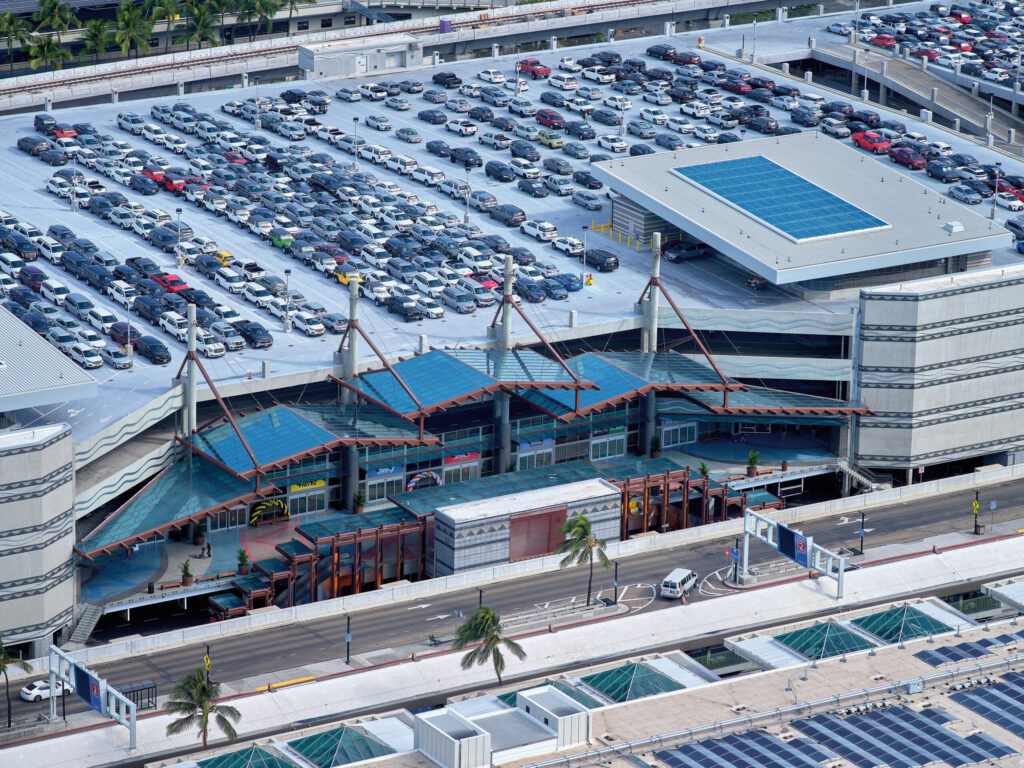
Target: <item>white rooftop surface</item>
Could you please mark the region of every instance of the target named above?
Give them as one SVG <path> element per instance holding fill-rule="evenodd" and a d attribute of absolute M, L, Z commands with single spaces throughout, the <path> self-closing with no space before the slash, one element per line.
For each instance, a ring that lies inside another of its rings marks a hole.
<path fill-rule="evenodd" d="M 643 661 L 645 665 L 660 672 L 686 688 L 696 687 L 708 684 L 717 680 L 716 676 L 686 654 L 678 652 L 673 653 Z"/>
<path fill-rule="evenodd" d="M 554 739 L 556 734 L 518 708 L 474 718 L 473 724 L 491 734 L 491 748 L 496 751 Z"/>
<path fill-rule="evenodd" d="M 17 137 L 33 134 L 31 114 L 0 116 L 0 158 L 0 207 L 45 229 L 52 224 L 64 224 L 119 258 L 144 254 L 166 269 L 174 269 L 173 260 L 133 236 L 85 212 L 72 213 L 66 204 L 43 191 L 52 169 L 15 149 Z M 25 427 L 61 420 L 73 425 L 76 442 L 84 441 L 165 393 L 185 351 L 184 346 L 144 323 L 145 332 L 159 336 L 171 350 L 173 361 L 160 367 L 138 359 L 132 371 L 95 370 L 101 397 L 68 395 L 65 402 L 44 407 L 23 399 L 17 417 Z M 681 308 L 832 313 L 848 316 L 855 299 L 810 300 L 783 286 L 754 292 L 744 286 L 747 274 L 724 261 L 712 260 L 662 266 L 662 280 Z M 243 317 L 260 321 L 275 335 L 275 345 L 268 350 L 245 350 L 203 363 L 216 384 L 247 383 L 250 374 L 257 379 L 264 360 L 270 363 L 272 377 L 332 367 L 338 336 L 307 338 L 296 330 L 286 337 L 279 321 L 228 294 L 187 267 L 177 272 L 215 298 L 236 308 Z M 569 301 L 527 305 L 526 310 L 543 331 L 568 332 L 570 308 L 578 312 L 577 330 L 582 335 L 587 327 L 607 328 L 610 322 L 639 327 L 632 305 L 646 283 L 650 256 L 603 237 L 599 244 L 617 254 L 623 267 L 611 274 L 595 274 L 595 284 L 571 295 Z M 165 192 L 148 198 L 120 187 L 128 199 L 171 212 L 181 205 L 185 222 L 239 256 L 254 258 L 280 277 L 285 267 L 292 267 L 291 286 L 333 311 L 348 312 L 344 287 L 321 278 L 238 228 Z M 492 313 L 485 310 L 406 325 L 363 302 L 360 323 L 389 356 L 407 355 L 418 349 L 422 333 L 433 346 L 484 344 Z M 537 199 L 487 178 L 477 168 L 469 182 L 525 209 L 528 216 L 547 218 L 563 232 L 582 237 L 581 226 L 606 221 L 610 208 L 592 214 L 554 197 Z M 413 94 L 414 110 L 399 113 L 370 103 L 332 104 L 323 120 L 349 131 L 352 117 L 384 112 L 397 128 L 413 126 L 424 138 L 474 146 L 487 161 L 503 155 L 474 142 L 461 142 L 442 129 L 416 120 L 415 112 L 430 105 Z M 54 110 L 58 122 L 92 122 L 99 129 L 140 148 L 162 151 L 142 139 L 116 129 L 116 114 L 131 111 L 146 115 L 153 104 L 179 101 L 171 97 Z M 901 112 L 890 112 L 871 103 L 870 108 L 902 120 L 911 127 L 986 162 L 1002 161 L 1007 173 L 1024 173 L 1024 163 L 933 125 L 922 125 Z M 574 262 L 474 213 L 471 217 L 489 233 L 496 233 L 567 271 L 578 269 Z M 216 112 L 224 102 L 256 95 L 256 87 L 190 94 L 185 99 L 199 110 Z M 493 67 L 512 74 L 513 56 L 441 64 L 437 69 L 451 70 L 472 82 L 477 71 Z M 394 181 L 446 210 L 462 212 L 449 198 L 374 166 L 378 179 Z M 791 49 L 797 22 L 758 24 L 758 48 L 771 45 L 774 36 Z M 45 262 L 40 267 L 122 319 L 124 310 Z M 372 138 L 430 165 L 447 166 L 418 145 L 403 144 L 385 132 Z M 342 84 L 357 85 L 368 78 L 262 85 L 262 94 L 278 92 L 295 85 L 334 91 Z M 657 37 L 620 41 L 611 46 L 625 57 L 642 55 L 647 46 L 664 38 Z M 538 54 L 542 60 L 554 63 L 560 55 L 584 56 L 605 44 Z M 1021 256 L 1008 247 L 993 253 L 993 265 L 1020 264 Z M 679 49 L 696 49 L 697 32 L 668 39 Z M 353 159 L 313 137 L 306 143 L 343 161 Z M 750 28 L 702 31 L 712 46 L 721 34 L 738 37 Z M 429 83 L 432 67 L 389 76 L 398 80 L 407 77 Z M 822 29 L 828 20 L 801 20 L 804 42 L 810 29 Z M 815 86 L 815 90 L 857 104 L 855 98 Z M 783 111 L 770 107 L 771 114 L 783 124 L 790 124 Z M 939 182 L 914 176 L 933 190 L 945 190 Z M 251 125 L 218 113 L 219 117 L 250 131 Z M 636 100 L 626 119 L 637 117 L 643 103 Z M 534 83 L 526 96 L 536 101 L 542 88 Z M 362 363 L 371 364 L 372 352 L 362 345 Z M 526 325 L 516 319 L 514 332 L 526 336 Z M 587 244 L 594 248 L 600 235 L 590 234 Z M 602 152 L 593 140 L 587 142 L 592 153 Z M 766 70 L 778 82 L 785 78 L 775 70 Z M 574 167 L 588 169 L 587 161 L 574 161 Z M 999 209 L 999 220 L 1014 215 Z M 894 173 L 886 162 L 884 174 Z"/>
<path fill-rule="evenodd" d="M 1011 579 L 1004 581 L 995 582 L 988 584 L 982 585 L 982 591 L 1004 604 L 1015 607 L 1019 611 L 1024 612 L 1024 579 Z"/>
<path fill-rule="evenodd" d="M 0 413 L 33 406 L 45 407 L 64 400 L 95 397 L 97 390 L 96 379 L 4 308 L 0 306 Z"/>
<path fill-rule="evenodd" d="M 436 515 L 457 524 L 551 506 L 618 493 L 618 489 L 603 479 L 590 479 L 550 488 L 540 489 L 505 495 L 478 501 L 467 502 L 436 509 Z"/>
<path fill-rule="evenodd" d="M 447 708 L 471 720 L 477 717 L 498 712 L 506 711 L 510 708 L 496 696 L 488 694 L 468 698 L 449 704 Z"/>
<path fill-rule="evenodd" d="M 846 143 L 815 130 L 786 136 L 762 138 L 605 161 L 594 165 L 594 174 L 619 192 L 718 249 L 734 261 L 776 284 L 816 279 L 921 262 L 1010 246 L 1014 237 L 1002 227 L 898 171 L 890 165 L 872 166 L 873 159 Z M 675 173 L 673 169 L 761 156 L 889 225 L 885 227 L 797 241 L 736 205 Z M 961 223 L 956 232 L 944 228 L 951 222 Z"/>
<path fill-rule="evenodd" d="M 796 666 L 806 663 L 809 659 L 775 640 L 771 635 L 756 635 L 752 637 L 728 641 L 726 647 L 738 654 L 766 669 L 776 669 Z"/>
<path fill-rule="evenodd" d="M 371 734 L 392 747 L 399 753 L 414 749 L 414 733 L 412 728 L 397 718 L 393 717 L 374 719 L 359 723 L 359 725 Z"/>
<path fill-rule="evenodd" d="M 544 686 L 521 691 L 517 695 L 535 703 L 542 707 L 557 717 L 564 717 L 581 712 L 586 712 L 587 708 L 583 705 L 552 686 Z"/>
<path fill-rule="evenodd" d="M 417 36 L 406 33 L 395 33 L 395 34 L 365 38 L 358 38 L 344 39 L 327 43 L 305 44 L 300 46 L 300 50 L 305 49 L 316 52 L 322 55 L 336 51 L 340 54 L 349 54 L 352 49 L 369 48 L 375 48 L 412 43 L 420 40 Z"/>
<path fill-rule="evenodd" d="M 1007 280 L 1015 280 L 1024 279 L 1024 264 L 1007 266 L 941 276 L 892 284 L 875 288 L 865 289 L 866 293 L 884 295 L 924 295 L 962 288 L 986 285 Z"/>

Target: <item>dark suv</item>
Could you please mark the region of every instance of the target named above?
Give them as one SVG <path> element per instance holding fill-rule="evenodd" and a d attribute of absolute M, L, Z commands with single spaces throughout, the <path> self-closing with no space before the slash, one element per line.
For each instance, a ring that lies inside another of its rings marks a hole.
<path fill-rule="evenodd" d="M 657 44 L 646 48 L 646 55 L 661 60 L 671 60 L 678 54 L 675 48 L 669 45 L 663 44 Z"/>
<path fill-rule="evenodd" d="M 26 136 L 18 139 L 17 147 L 20 151 L 25 152 L 33 156 L 37 156 L 53 147 L 50 142 L 41 137 L 33 136 Z"/>
<path fill-rule="evenodd" d="M 517 226 L 521 223 L 526 220 L 525 211 L 517 206 L 509 204 L 503 204 L 490 209 L 487 214 L 493 219 L 510 227 Z"/>
<path fill-rule="evenodd" d="M 597 249 L 590 249 L 585 252 L 585 264 L 595 266 L 599 271 L 604 272 L 616 270 L 619 266 L 618 258 L 613 254 L 605 250 Z"/>
<path fill-rule="evenodd" d="M 433 75 L 432 82 L 445 88 L 456 88 L 462 85 L 463 81 L 454 72 L 438 72 Z"/>
<path fill-rule="evenodd" d="M 143 335 L 136 340 L 135 345 L 135 353 L 147 359 L 154 364 L 165 364 L 171 362 L 171 355 L 168 349 L 161 340 L 153 336 Z"/>
<path fill-rule="evenodd" d="M 450 158 L 450 162 L 460 164 L 466 167 L 479 167 L 483 165 L 483 160 L 477 151 L 471 148 L 463 147 L 457 147 L 452 152 Z"/>

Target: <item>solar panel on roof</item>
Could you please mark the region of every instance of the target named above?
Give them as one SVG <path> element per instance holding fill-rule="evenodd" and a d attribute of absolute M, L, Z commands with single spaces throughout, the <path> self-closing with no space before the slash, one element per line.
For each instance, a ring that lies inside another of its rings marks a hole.
<path fill-rule="evenodd" d="M 818 238 L 850 234 L 888 227 L 886 222 L 868 213 L 763 156 L 750 157 L 675 168 L 675 173 L 727 203 L 797 242 Z"/>

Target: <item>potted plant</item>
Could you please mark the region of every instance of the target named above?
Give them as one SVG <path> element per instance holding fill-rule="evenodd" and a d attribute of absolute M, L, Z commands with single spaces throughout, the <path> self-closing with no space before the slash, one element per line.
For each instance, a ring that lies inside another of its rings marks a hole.
<path fill-rule="evenodd" d="M 757 470 L 759 459 L 759 452 L 751 450 L 748 454 L 747 470 L 746 473 L 748 477 L 757 477 Z"/>
<path fill-rule="evenodd" d="M 660 438 L 656 435 L 650 438 L 650 454 L 651 458 L 659 458 L 661 455 L 661 445 Z"/>
<path fill-rule="evenodd" d="M 249 558 L 247 552 L 244 548 L 239 548 L 237 552 L 237 573 L 240 575 L 247 575 L 250 569 Z"/>
<path fill-rule="evenodd" d="M 354 496 L 353 500 L 354 512 L 357 514 L 362 514 L 364 510 L 365 500 L 365 496 L 361 491 L 357 491 Z"/>
<path fill-rule="evenodd" d="M 785 472 L 788 471 L 788 460 L 783 460 L 781 463 L 781 471 Z"/>
<path fill-rule="evenodd" d="M 190 570 L 190 560 L 186 559 L 179 564 L 179 568 L 181 575 L 181 582 L 182 586 L 190 586 L 193 584 L 194 578 Z"/>
<path fill-rule="evenodd" d="M 701 462 L 699 466 L 699 473 L 701 477 L 708 477 L 709 473 L 709 469 L 707 464 L 705 462 Z"/>
<path fill-rule="evenodd" d="M 205 537 L 203 532 L 201 528 L 196 527 L 194 537 L 194 544 L 197 546 L 203 546 L 205 543 Z"/>

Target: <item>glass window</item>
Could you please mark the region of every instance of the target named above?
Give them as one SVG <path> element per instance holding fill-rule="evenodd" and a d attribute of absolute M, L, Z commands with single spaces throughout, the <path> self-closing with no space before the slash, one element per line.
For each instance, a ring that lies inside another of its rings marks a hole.
<path fill-rule="evenodd" d="M 324 18 L 320 20 L 320 25 L 322 29 L 331 28 L 333 25 L 333 18 Z"/>
<path fill-rule="evenodd" d="M 473 480 L 479 477 L 479 468 L 478 464 L 474 463 L 461 466 L 456 465 L 445 469 L 443 475 L 444 484 L 463 482 Z"/>
<path fill-rule="evenodd" d="M 695 443 L 697 440 L 697 423 L 690 423 L 668 424 L 663 427 L 662 432 L 662 448 L 668 448 Z"/>
<path fill-rule="evenodd" d="M 538 467 L 549 466 L 553 460 L 553 452 L 547 451 L 525 455 L 518 458 L 518 469 L 522 470 L 529 469 L 533 469 Z"/>
<path fill-rule="evenodd" d="M 387 501 L 387 496 L 399 493 L 404 490 L 404 479 L 400 477 L 398 478 L 392 478 L 368 483 L 366 491 L 366 499 L 368 503 Z"/>
<path fill-rule="evenodd" d="M 305 21 L 297 21 L 297 27 L 298 31 L 307 31 L 309 28 L 309 20 Z"/>
<path fill-rule="evenodd" d="M 355 25 L 357 20 L 355 15 L 344 16 L 343 24 L 347 26 Z"/>
<path fill-rule="evenodd" d="M 593 441 L 591 444 L 591 460 L 599 460 L 625 455 L 626 440 L 624 435 L 616 435 L 618 436 Z"/>

